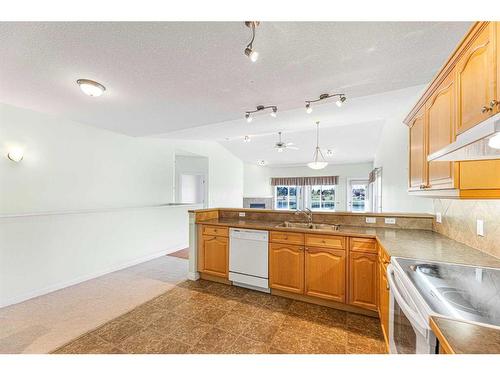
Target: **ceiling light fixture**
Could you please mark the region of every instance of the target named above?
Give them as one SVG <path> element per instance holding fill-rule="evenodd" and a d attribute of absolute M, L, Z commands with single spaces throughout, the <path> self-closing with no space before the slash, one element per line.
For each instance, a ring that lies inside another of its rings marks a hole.
<path fill-rule="evenodd" d="M 320 122 L 318 121 L 316 122 L 317 130 L 317 140 L 316 147 L 314 152 L 313 161 L 307 164 L 309 168 L 317 170 L 325 168 L 328 164 L 328 162 L 326 162 L 321 150 L 319 146 L 319 126 Z"/>
<path fill-rule="evenodd" d="M 333 156 L 333 150 L 329 149 L 326 151 L 326 155 L 329 156 Z"/>
<path fill-rule="evenodd" d="M 250 123 L 252 120 L 252 114 L 263 111 L 268 109 L 272 109 L 271 113 L 269 114 L 274 118 L 278 117 L 277 116 L 277 110 L 278 110 L 277 106 L 272 105 L 270 106 L 258 105 L 256 108 L 256 110 L 250 111 L 246 111 L 245 113 L 245 117 L 248 123 Z"/>
<path fill-rule="evenodd" d="M 89 96 L 93 97 L 97 97 L 102 95 L 106 89 L 103 85 L 95 81 L 94 81 L 87 79 L 79 79 L 76 81 L 83 93 L 84 93 Z"/>
<path fill-rule="evenodd" d="M 257 163 L 259 166 L 264 166 L 268 163 L 264 160 L 258 160 Z"/>
<path fill-rule="evenodd" d="M 305 104 L 306 113 L 310 114 L 312 111 L 311 103 L 315 103 L 326 99 L 334 97 L 338 97 L 336 104 L 339 107 L 343 106 L 341 105 L 346 101 L 346 97 L 345 94 L 335 93 L 337 94 L 328 94 L 324 93 L 326 94 L 321 94 L 318 99 L 314 100 L 307 100 L 305 101 L 306 105 Z"/>
<path fill-rule="evenodd" d="M 255 39 L 255 30 L 257 26 L 259 26 L 260 22 L 258 21 L 246 21 L 245 24 L 248 27 L 252 30 L 252 36 L 251 40 L 244 50 L 245 55 L 253 62 L 255 62 L 258 60 L 259 54 L 253 47 L 253 43 Z"/>
<path fill-rule="evenodd" d="M 24 155 L 24 150 L 20 148 L 16 147 L 12 148 L 11 148 L 7 154 L 7 158 L 12 161 L 17 162 L 15 163 L 19 162 L 23 159 Z"/>
<path fill-rule="evenodd" d="M 251 142 L 251 140 L 250 136 L 246 135 L 245 134 L 243 141 L 246 143 Z"/>

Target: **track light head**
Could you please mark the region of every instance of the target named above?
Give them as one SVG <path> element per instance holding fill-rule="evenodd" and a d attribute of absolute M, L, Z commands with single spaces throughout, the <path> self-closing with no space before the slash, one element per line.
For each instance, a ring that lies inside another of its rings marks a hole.
<path fill-rule="evenodd" d="M 339 107 L 341 107 L 344 102 L 345 102 L 346 98 L 345 96 L 340 96 L 338 100 L 336 101 L 336 105 Z"/>
<path fill-rule="evenodd" d="M 258 21 L 246 21 L 245 24 L 248 27 L 252 30 L 252 36 L 251 40 L 246 47 L 244 51 L 245 55 L 253 62 L 255 62 L 258 60 L 259 54 L 253 47 L 253 43 L 255 39 L 255 28 L 261 23 Z"/>
<path fill-rule="evenodd" d="M 276 118 L 277 116 L 277 107 L 273 107 L 272 110 L 272 112 L 270 114 L 271 117 Z"/>
<path fill-rule="evenodd" d="M 253 119 L 250 113 L 247 112 L 245 115 L 246 121 L 249 123 L 251 123 Z"/>
<path fill-rule="evenodd" d="M 312 108 L 310 104 L 311 103 L 306 103 L 305 109 L 306 107 L 306 113 L 308 114 L 312 113 Z"/>
<path fill-rule="evenodd" d="M 252 62 L 256 62 L 258 60 L 259 54 L 258 52 L 254 50 L 250 47 L 246 47 L 245 50 L 245 54 Z"/>

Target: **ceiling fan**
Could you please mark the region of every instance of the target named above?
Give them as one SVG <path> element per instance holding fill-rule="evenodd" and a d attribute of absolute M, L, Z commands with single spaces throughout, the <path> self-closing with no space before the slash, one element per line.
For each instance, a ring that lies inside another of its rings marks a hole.
<path fill-rule="evenodd" d="M 293 150 L 298 150 L 299 148 L 293 145 L 295 144 L 291 142 L 283 142 L 281 137 L 282 133 L 280 132 L 278 132 L 279 138 L 278 142 L 275 143 L 274 148 L 277 152 L 282 152 L 288 149 Z"/>

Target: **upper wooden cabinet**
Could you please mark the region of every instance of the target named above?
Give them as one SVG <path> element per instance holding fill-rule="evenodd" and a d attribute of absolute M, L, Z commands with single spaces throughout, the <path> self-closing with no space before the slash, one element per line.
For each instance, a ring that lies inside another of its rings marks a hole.
<path fill-rule="evenodd" d="M 418 112 L 409 124 L 410 129 L 409 132 L 409 185 L 410 189 L 421 189 L 425 183 L 425 156 L 426 158 L 425 150 L 425 113 L 423 108 L 422 110 Z"/>
<path fill-rule="evenodd" d="M 427 150 L 426 155 L 431 154 L 444 147 L 454 141 L 455 133 L 455 89 L 454 70 L 444 80 L 426 104 L 425 110 L 427 119 Z M 426 184 L 429 188 L 450 188 L 454 187 L 453 178 L 453 162 L 434 161 L 428 163 L 428 172 Z"/>
<path fill-rule="evenodd" d="M 299 245 L 286 244 L 282 243 L 269 243 L 269 287 L 295 293 L 304 293 L 304 247 Z"/>
<path fill-rule="evenodd" d="M 495 23 L 485 23 L 477 32 L 476 36 L 465 50 L 462 56 L 458 61 L 456 71 L 457 101 L 457 134 L 461 133 L 467 130 L 491 116 L 494 111 L 490 104 L 494 99 L 495 93 L 496 69 L 495 60 L 496 49 L 495 48 Z"/>
<path fill-rule="evenodd" d="M 311 296 L 335 301 L 345 303 L 346 261 L 346 252 L 342 250 L 319 248 L 311 248 L 307 247 L 305 254 L 305 294 Z"/>
<path fill-rule="evenodd" d="M 500 112 L 500 36 L 500 22 L 477 22 L 472 27 L 443 67 L 438 73 L 405 120 L 409 128 L 409 192 L 412 194 L 435 197 L 470 198 L 500 198 L 500 160 L 488 160 L 461 162 L 427 161 L 427 156 L 455 141 L 456 136 L 478 124 L 489 117 Z M 486 174 L 485 178 L 479 171 Z"/>

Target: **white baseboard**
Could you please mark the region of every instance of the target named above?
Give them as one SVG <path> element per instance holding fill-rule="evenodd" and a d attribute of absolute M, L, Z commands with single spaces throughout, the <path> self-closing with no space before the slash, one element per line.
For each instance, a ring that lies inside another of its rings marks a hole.
<path fill-rule="evenodd" d="M 83 282 L 117 271 L 154 259 L 185 248 L 187 246 L 175 246 L 156 253 L 150 254 L 143 257 L 122 263 L 118 265 L 101 270 L 94 273 L 78 277 L 74 279 L 50 285 L 49 286 L 34 290 L 12 298 L 0 302 L 0 308 L 6 307 L 15 304 L 37 297 Z"/>
<path fill-rule="evenodd" d="M 198 280 L 200 278 L 200 274 L 197 272 L 188 272 L 188 279 L 194 281 Z"/>

